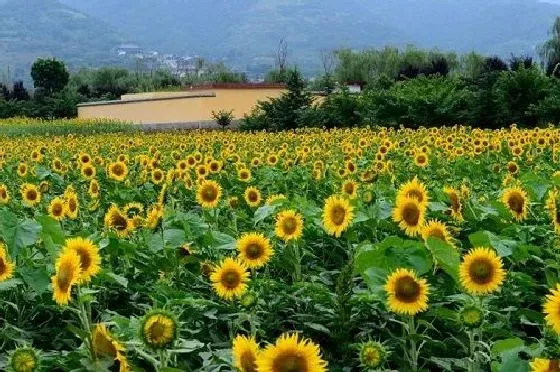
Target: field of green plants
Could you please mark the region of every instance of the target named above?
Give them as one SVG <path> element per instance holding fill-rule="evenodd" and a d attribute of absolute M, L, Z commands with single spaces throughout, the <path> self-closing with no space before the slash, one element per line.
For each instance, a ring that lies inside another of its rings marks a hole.
<path fill-rule="evenodd" d="M 329 371 L 559 371 L 560 350 L 560 238 L 560 130 L 553 128 L 481 130 L 462 126 L 412 129 L 362 128 L 264 133 L 210 132 L 128 133 L 121 123 L 106 124 L 114 134 L 95 130 L 95 123 L 67 122 L 28 124 L 29 132 L 13 120 L 0 125 L 0 371 L 168 371 L 316 372 Z M 78 133 L 66 133 L 68 127 L 85 129 Z"/>

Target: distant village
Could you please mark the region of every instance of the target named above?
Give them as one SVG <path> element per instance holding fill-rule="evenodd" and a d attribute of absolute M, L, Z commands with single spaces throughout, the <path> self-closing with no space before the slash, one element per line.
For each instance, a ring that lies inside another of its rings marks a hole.
<path fill-rule="evenodd" d="M 174 75 L 180 78 L 190 75 L 197 74 L 205 74 L 205 68 L 204 57 L 198 55 L 190 56 L 180 56 L 175 54 L 163 53 L 153 50 L 145 50 L 137 44 L 131 43 L 124 43 L 115 48 L 116 55 L 126 60 L 133 61 L 143 69 L 151 70 L 164 69 L 169 71 Z M 244 74 L 250 81 L 262 81 L 264 77 L 264 72 L 267 68 L 262 71 L 252 71 L 233 69 L 233 72 Z"/>

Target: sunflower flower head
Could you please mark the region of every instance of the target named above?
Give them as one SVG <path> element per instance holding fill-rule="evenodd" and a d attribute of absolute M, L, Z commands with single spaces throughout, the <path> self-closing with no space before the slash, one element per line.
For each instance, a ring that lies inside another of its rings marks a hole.
<path fill-rule="evenodd" d="M 501 258 L 497 256 L 494 250 L 483 247 L 472 248 L 463 258 L 463 262 L 460 264 L 459 271 L 460 281 L 465 290 L 469 293 L 475 295 L 484 295 L 496 291 L 502 284 L 505 278 L 506 273 L 502 266 L 502 262 Z"/>
<path fill-rule="evenodd" d="M 222 298 L 229 300 L 242 295 L 247 291 L 247 283 L 249 280 L 249 274 L 245 265 L 238 260 L 228 257 L 223 260 L 219 265 L 215 267 L 210 275 L 210 280 L 212 281 L 212 285 L 217 294 Z"/>
<path fill-rule="evenodd" d="M 293 240 L 297 239 L 301 237 L 303 233 L 303 217 L 298 213 L 294 210 L 285 210 L 277 214 L 275 224 L 275 232 L 276 236 L 285 241 Z"/>
<path fill-rule="evenodd" d="M 241 372 L 256 372 L 256 361 L 259 354 L 260 350 L 259 346 L 256 341 L 253 337 L 248 337 L 241 335 L 237 335 L 232 343 L 232 348 L 233 366 Z"/>
<path fill-rule="evenodd" d="M 141 328 L 142 338 L 146 344 L 152 348 L 157 349 L 165 348 L 172 344 L 177 338 L 178 328 L 178 324 L 173 314 L 164 310 L 152 310 L 144 316 Z"/>
<path fill-rule="evenodd" d="M 413 315 L 425 311 L 428 307 L 428 300 L 429 286 L 426 280 L 417 278 L 416 274 L 411 270 L 400 268 L 389 275 L 384 288 L 387 294 L 387 302 L 389 310 L 398 314 Z"/>
<path fill-rule="evenodd" d="M 256 364 L 258 372 L 285 372 L 294 371 L 323 372 L 327 372 L 327 362 L 323 360 L 321 354 L 319 346 L 314 343 L 310 340 L 302 338 L 294 332 L 293 334 L 285 334 L 278 338 L 274 344 L 269 345 L 258 355 Z"/>
<path fill-rule="evenodd" d="M 248 268 L 255 269 L 264 266 L 270 259 L 274 253 L 270 240 L 260 233 L 246 233 L 241 236 L 236 243 L 237 249 L 239 252 L 239 258 Z"/>
<path fill-rule="evenodd" d="M 18 372 L 31 372 L 35 371 L 39 369 L 39 359 L 38 354 L 33 348 L 27 347 L 23 347 L 15 350 L 11 353 L 9 364 L 13 371 Z"/>
<path fill-rule="evenodd" d="M 348 229 L 354 217 L 353 208 L 347 199 L 334 195 L 325 200 L 323 211 L 323 224 L 324 228 L 328 234 L 339 238 L 343 232 Z"/>

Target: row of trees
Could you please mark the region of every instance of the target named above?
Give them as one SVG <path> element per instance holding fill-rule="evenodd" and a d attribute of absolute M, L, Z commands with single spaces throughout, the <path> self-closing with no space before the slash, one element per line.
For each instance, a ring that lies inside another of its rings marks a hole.
<path fill-rule="evenodd" d="M 243 128 L 253 130 L 268 129 L 272 130 L 291 129 L 306 126 L 335 127 L 369 124 L 420 126 L 437 126 L 447 124 L 466 124 L 477 126 L 495 128 L 515 123 L 526 126 L 560 122 L 560 17 L 553 26 L 550 39 L 539 48 L 541 63 L 537 65 L 530 56 L 512 57 L 507 61 L 497 57 L 487 57 L 474 53 L 458 56 L 454 53 L 443 53 L 436 50 L 426 51 L 410 47 L 400 50 L 391 47 L 358 52 L 343 50 L 336 53 L 337 64 L 324 63 L 325 70 L 323 75 L 310 84 L 309 89 L 323 92 L 327 98 L 314 100 L 297 69 L 287 70 L 269 75 L 274 78 L 279 77 L 288 84 L 288 92 L 279 98 L 260 103 L 244 120 Z M 351 94 L 341 86 L 334 90 L 334 82 L 357 82 L 366 86 L 365 92 L 357 95 Z"/>
<path fill-rule="evenodd" d="M 32 92 L 28 91 L 21 81 L 17 81 L 10 87 L 4 84 L 0 84 L 0 118 L 19 116 L 49 118 L 72 117 L 77 115 L 77 104 L 88 101 L 119 99 L 122 94 L 158 90 L 179 90 L 185 86 L 207 82 L 247 82 L 246 76 L 233 72 L 222 63 L 209 63 L 200 58 L 194 69 L 181 78 L 175 76 L 166 70 L 157 70 L 146 73 L 141 73 L 121 68 L 106 67 L 97 69 L 83 69 L 74 73 L 70 74 L 63 62 L 55 59 L 38 59 L 32 66 L 31 72 L 34 88 Z"/>

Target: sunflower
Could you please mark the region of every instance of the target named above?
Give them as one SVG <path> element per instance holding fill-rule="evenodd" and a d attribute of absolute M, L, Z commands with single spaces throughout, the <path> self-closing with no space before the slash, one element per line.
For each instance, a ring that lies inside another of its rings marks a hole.
<path fill-rule="evenodd" d="M 393 221 L 398 222 L 401 229 L 404 230 L 405 234 L 409 236 L 417 236 L 421 231 L 425 222 L 425 207 L 414 197 L 401 196 L 396 202 L 396 206 L 393 210 Z"/>
<path fill-rule="evenodd" d="M 11 355 L 9 364 L 14 372 L 31 372 L 35 371 L 39 369 L 39 361 L 37 353 L 34 349 L 27 347 L 23 347 L 15 350 Z"/>
<path fill-rule="evenodd" d="M 123 238 L 128 236 L 130 232 L 133 228 L 132 222 L 117 206 L 113 204 L 107 211 L 104 218 L 104 223 L 107 228 L 112 230 L 116 233 L 118 237 Z"/>
<path fill-rule="evenodd" d="M 198 188 L 196 198 L 197 202 L 204 208 L 215 208 L 218 204 L 221 197 L 222 192 L 222 188 L 217 182 L 210 180 L 204 180 Z"/>
<path fill-rule="evenodd" d="M 67 305 L 71 297 L 71 289 L 74 284 L 77 284 L 81 276 L 80 262 L 80 258 L 74 250 L 63 251 L 58 258 L 55 265 L 56 272 L 51 278 L 53 290 L 53 299 L 60 305 Z"/>
<path fill-rule="evenodd" d="M 216 291 L 219 296 L 227 300 L 231 300 L 234 297 L 242 295 L 247 289 L 247 283 L 249 280 L 249 274 L 245 266 L 239 261 L 229 257 L 222 261 L 220 265 L 214 268 L 210 276 L 214 290 Z"/>
<path fill-rule="evenodd" d="M 109 178 L 117 181 L 120 182 L 124 181 L 127 177 L 128 173 L 128 168 L 125 162 L 118 161 L 116 162 L 110 163 L 107 169 L 108 174 Z"/>
<path fill-rule="evenodd" d="M 528 199 L 526 191 L 525 191 L 519 187 L 512 187 L 505 190 L 504 191 L 501 199 L 503 204 L 509 209 L 515 220 L 521 221 L 527 218 L 528 212 Z"/>
<path fill-rule="evenodd" d="M 476 295 L 488 294 L 498 289 L 502 284 L 506 274 L 502 266 L 501 258 L 497 256 L 495 252 L 488 248 L 478 247 L 470 250 L 466 256 L 464 256 L 463 261 L 460 266 L 459 271 L 460 280 L 462 285 L 468 293 Z"/>
<path fill-rule="evenodd" d="M 427 154 L 422 152 L 419 153 L 414 156 L 414 162 L 416 166 L 421 167 L 426 167 L 429 163 L 429 158 Z"/>
<path fill-rule="evenodd" d="M 388 296 L 387 303 L 390 311 L 401 314 L 413 315 L 425 311 L 428 307 L 428 300 L 429 286 L 425 279 L 418 279 L 413 271 L 403 268 L 399 268 L 392 272 L 388 277 L 384 288 Z"/>
<path fill-rule="evenodd" d="M 124 353 L 124 348 L 121 343 L 114 339 L 110 332 L 106 328 L 105 324 L 100 323 L 95 325 L 91 333 L 91 339 L 93 351 L 97 357 L 108 357 L 115 361 L 114 365 L 118 365 L 119 372 L 126 372 L 130 371 L 128 361 Z"/>
<path fill-rule="evenodd" d="M 353 212 L 353 208 L 348 201 L 344 198 L 336 196 L 330 196 L 325 202 L 323 210 L 323 226 L 327 233 L 336 237 L 340 237 L 343 231 L 347 229 L 352 221 L 354 215 Z"/>
<path fill-rule="evenodd" d="M 78 217 L 79 205 L 78 197 L 76 193 L 72 190 L 68 190 L 64 195 L 65 205 L 66 203 L 65 213 L 66 217 L 67 217 L 72 220 L 76 219 Z"/>
<path fill-rule="evenodd" d="M 41 193 L 39 189 L 36 185 L 26 183 L 21 186 L 21 195 L 23 200 L 23 204 L 28 207 L 33 207 L 40 203 L 41 199 Z"/>
<path fill-rule="evenodd" d="M 472 306 L 467 306 L 461 310 L 460 315 L 460 319 L 464 326 L 471 329 L 478 328 L 482 324 L 484 315 L 482 311 L 478 307 Z"/>
<path fill-rule="evenodd" d="M 64 199 L 63 199 L 59 197 L 56 197 L 51 200 L 48 209 L 49 216 L 58 221 L 60 221 L 65 217 L 66 213 L 66 207 L 67 209 Z"/>
<path fill-rule="evenodd" d="M 64 249 L 70 251 L 77 253 L 80 259 L 80 274 L 79 283 L 88 283 L 92 277 L 99 273 L 100 270 L 101 258 L 99 254 L 99 249 L 91 240 L 79 237 L 75 238 L 66 239 Z"/>
<path fill-rule="evenodd" d="M 421 234 L 422 238 L 427 241 L 429 237 L 435 237 L 452 246 L 454 246 L 451 235 L 445 223 L 434 219 L 429 221 L 422 227 Z"/>
<path fill-rule="evenodd" d="M 387 355 L 385 348 L 381 343 L 373 341 L 369 341 L 360 345 L 359 359 L 362 366 L 366 368 L 373 369 L 378 368 L 384 361 Z"/>
<path fill-rule="evenodd" d="M 151 179 L 154 184 L 158 185 L 162 183 L 165 177 L 165 175 L 163 171 L 161 169 L 157 168 L 151 171 Z"/>
<path fill-rule="evenodd" d="M 358 187 L 357 183 L 351 180 L 348 180 L 343 183 L 341 188 L 341 192 L 348 197 L 352 199 L 356 197 Z"/>
<path fill-rule="evenodd" d="M 0 242 L 0 282 L 6 281 L 6 280 L 10 279 L 13 275 L 14 267 L 14 263 L 9 260 L 5 245 L 4 244 Z"/>
<path fill-rule="evenodd" d="M 449 214 L 456 220 L 460 222 L 463 221 L 462 208 L 463 208 L 459 191 L 454 188 L 450 187 L 444 187 L 443 191 L 451 201 L 451 205 L 449 210 Z"/>
<path fill-rule="evenodd" d="M 96 173 L 96 169 L 93 165 L 89 164 L 87 164 L 81 167 L 81 174 L 85 179 L 89 180 L 95 177 Z"/>
<path fill-rule="evenodd" d="M 560 372 L 560 360 L 556 359 L 552 360 L 540 358 L 536 358 L 529 363 L 530 371 L 533 372 Z"/>
<path fill-rule="evenodd" d="M 421 206 L 425 206 L 428 204 L 429 200 L 427 189 L 424 183 L 420 182 L 416 176 L 412 180 L 405 183 L 401 185 L 397 193 L 396 199 L 404 197 L 409 197 L 416 198 Z"/>
<path fill-rule="evenodd" d="M 248 182 L 250 181 L 252 177 L 251 172 L 249 169 L 243 168 L 239 170 L 237 174 L 238 174 L 238 179 L 243 182 Z"/>
<path fill-rule="evenodd" d="M 0 204 L 6 204 L 8 203 L 10 198 L 8 189 L 6 185 L 2 184 L 0 184 Z"/>
<path fill-rule="evenodd" d="M 141 326 L 141 331 L 142 337 L 146 345 L 156 349 L 165 348 L 175 341 L 177 337 L 177 322 L 171 313 L 161 310 L 152 310 L 145 315 Z"/>
<path fill-rule="evenodd" d="M 239 335 L 233 340 L 232 347 L 233 366 L 241 372 L 256 372 L 256 360 L 258 356 L 260 351 L 259 346 L 256 341 L 253 337 L 249 338 L 245 336 Z"/>
<path fill-rule="evenodd" d="M 248 268 L 253 269 L 259 268 L 265 265 L 270 259 L 274 252 L 270 242 L 263 234 L 257 233 L 244 233 L 238 240 L 236 244 L 237 249 L 239 252 L 239 258 Z"/>
<path fill-rule="evenodd" d="M 300 214 L 293 210 L 285 210 L 278 213 L 276 217 L 275 228 L 275 232 L 276 236 L 285 241 L 288 241 L 293 239 L 297 239 L 301 237 L 303 232 L 303 218 Z"/>
<path fill-rule="evenodd" d="M 327 372 L 327 362 L 322 359 L 319 346 L 307 339 L 301 338 L 295 333 L 292 334 L 285 334 L 278 338 L 275 344 L 268 345 L 257 357 L 256 366 L 258 372 L 287 372 L 291 371 L 304 372 Z"/>
<path fill-rule="evenodd" d="M 92 179 L 89 184 L 88 191 L 89 194 L 91 198 L 95 199 L 99 197 L 100 188 L 99 185 L 98 181 L 96 179 Z"/>
<path fill-rule="evenodd" d="M 544 307 L 545 319 L 548 325 L 552 327 L 557 334 L 560 334 L 560 284 L 556 284 L 556 288 L 550 290 L 550 294 L 546 295 L 546 301 Z"/>
<path fill-rule="evenodd" d="M 265 204 L 267 205 L 271 205 L 271 204 L 286 200 L 287 199 L 285 195 L 280 193 L 278 194 L 274 194 L 269 196 L 266 200 Z"/>
<path fill-rule="evenodd" d="M 249 187 L 245 190 L 244 195 L 244 197 L 247 204 L 251 207 L 258 207 L 261 202 L 261 194 L 259 190 L 255 187 Z"/>
<path fill-rule="evenodd" d="M 21 177 L 23 177 L 27 175 L 28 171 L 28 167 L 26 163 L 24 162 L 20 162 L 17 168 L 17 174 Z"/>
<path fill-rule="evenodd" d="M 514 175 L 518 173 L 519 169 L 519 167 L 516 162 L 511 161 L 507 163 L 507 169 L 509 173 Z"/>

